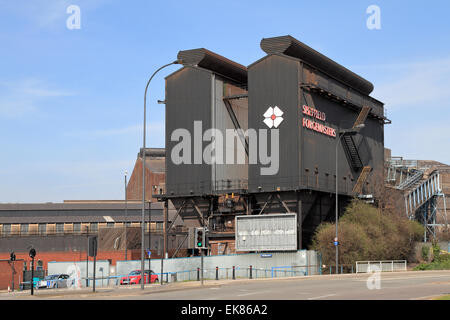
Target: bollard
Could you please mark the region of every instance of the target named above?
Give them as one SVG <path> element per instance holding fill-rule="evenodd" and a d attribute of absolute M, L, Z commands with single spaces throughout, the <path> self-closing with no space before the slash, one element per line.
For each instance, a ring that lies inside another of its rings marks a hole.
<path fill-rule="evenodd" d="M 216 280 L 218 280 L 218 268 L 216 265 Z"/>
<path fill-rule="evenodd" d="M 252 279 L 252 266 L 251 264 L 249 269 L 250 275 L 249 274 L 250 277 L 248 278 Z"/>
<path fill-rule="evenodd" d="M 232 269 L 232 279 L 235 280 L 235 266 L 233 266 Z"/>
<path fill-rule="evenodd" d="M 200 268 L 197 268 L 197 281 L 200 281 Z"/>

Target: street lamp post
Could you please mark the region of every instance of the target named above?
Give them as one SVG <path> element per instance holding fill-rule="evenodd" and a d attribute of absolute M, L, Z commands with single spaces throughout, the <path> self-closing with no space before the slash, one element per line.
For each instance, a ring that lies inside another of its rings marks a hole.
<path fill-rule="evenodd" d="M 125 238 L 124 236 L 125 242 L 125 260 L 129 260 L 127 258 L 127 226 L 128 222 L 127 205 L 127 171 L 125 171 L 125 229 L 124 227 L 125 233 Z"/>
<path fill-rule="evenodd" d="M 350 129 L 338 130 L 337 134 L 336 151 L 335 157 L 336 159 L 336 190 L 335 213 L 335 237 L 334 241 L 336 256 L 336 274 L 338 274 L 338 258 L 339 252 L 338 247 L 339 243 L 338 236 L 338 180 L 339 182 L 338 175 L 338 147 L 342 137 L 346 136 L 347 135 L 355 135 L 359 130 L 365 126 L 364 123 Z"/>
<path fill-rule="evenodd" d="M 338 179 L 338 147 L 340 142 L 341 136 L 339 131 L 338 134 L 336 146 L 336 187 L 335 214 L 335 239 L 334 239 L 336 262 L 336 275 L 338 272 Z"/>
<path fill-rule="evenodd" d="M 145 220 L 145 160 L 146 154 L 145 150 L 146 146 L 146 99 L 148 87 L 151 81 L 156 74 L 157 73 L 164 68 L 174 64 L 180 64 L 183 62 L 180 60 L 176 60 L 172 62 L 161 67 L 154 72 L 148 81 L 145 88 L 144 99 L 144 108 L 143 131 L 143 138 L 142 161 L 142 211 L 141 234 L 141 275 L 143 275 L 145 270 L 144 269 L 144 260 L 145 256 L 144 252 Z M 141 281 L 141 289 L 144 290 L 144 281 Z"/>
<path fill-rule="evenodd" d="M 86 263 L 86 287 L 90 286 L 89 285 L 89 280 L 88 273 L 89 267 L 88 269 L 89 263 L 89 233 L 88 226 L 85 227 L 86 231 L 87 241 L 87 245 L 86 256 L 87 254 Z"/>

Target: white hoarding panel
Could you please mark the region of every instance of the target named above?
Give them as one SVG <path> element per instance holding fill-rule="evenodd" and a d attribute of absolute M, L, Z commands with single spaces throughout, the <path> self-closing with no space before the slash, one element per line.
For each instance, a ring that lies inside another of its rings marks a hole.
<path fill-rule="evenodd" d="M 236 232 L 235 241 L 236 251 L 268 251 L 297 250 L 297 214 L 269 214 L 249 216 L 236 216 Z"/>

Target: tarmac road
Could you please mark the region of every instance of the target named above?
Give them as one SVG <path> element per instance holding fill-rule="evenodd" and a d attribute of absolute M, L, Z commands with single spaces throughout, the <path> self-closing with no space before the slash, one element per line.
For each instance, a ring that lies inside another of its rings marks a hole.
<path fill-rule="evenodd" d="M 387 300 L 427 299 L 446 294 L 450 294 L 450 271 L 412 271 L 408 272 L 380 273 L 379 290 L 376 286 L 377 282 L 367 274 L 355 274 L 308 276 L 277 279 L 232 280 L 206 281 L 203 287 L 197 281 L 168 284 L 161 286 L 157 284 L 148 285 L 143 292 L 139 287 L 99 289 L 95 294 L 88 289 L 73 290 L 67 289 L 61 289 L 57 291 L 47 290 L 35 291 L 35 296 L 30 296 L 28 292 L 8 293 L 0 294 L 0 299 L 52 299 L 77 300 L 81 299 L 124 300 L 251 300 L 336 300 L 376 300 L 380 299 Z"/>

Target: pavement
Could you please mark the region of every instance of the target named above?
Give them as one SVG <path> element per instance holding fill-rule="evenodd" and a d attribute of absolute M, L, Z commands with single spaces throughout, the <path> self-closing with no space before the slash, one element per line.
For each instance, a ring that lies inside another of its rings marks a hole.
<path fill-rule="evenodd" d="M 139 285 L 122 287 L 96 288 L 96 292 L 92 293 L 92 288 L 74 289 L 58 289 L 36 290 L 33 297 L 28 291 L 9 293 L 0 293 L 0 300 L 121 300 L 337 300 L 391 300 L 430 299 L 450 293 L 450 270 L 443 271 L 418 271 L 396 272 L 384 272 L 378 275 L 372 274 L 351 274 L 307 276 L 271 279 L 206 280 L 203 286 L 197 281 L 171 283 L 162 285 L 158 284 L 145 285 L 145 289 L 141 290 Z"/>

